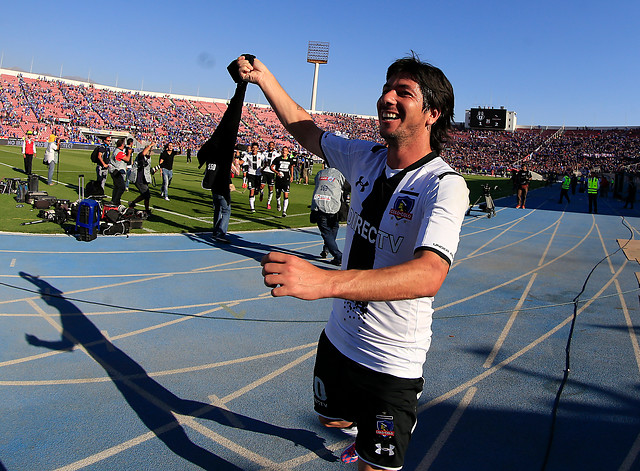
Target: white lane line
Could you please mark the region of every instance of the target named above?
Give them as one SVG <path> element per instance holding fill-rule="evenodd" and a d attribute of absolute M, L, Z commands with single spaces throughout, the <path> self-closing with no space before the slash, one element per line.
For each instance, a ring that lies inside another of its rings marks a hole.
<path fill-rule="evenodd" d="M 316 354 L 316 348 L 299 357 L 295 360 L 277 369 L 271 373 L 249 384 L 233 393 L 230 394 L 222 398 L 223 403 L 227 403 L 239 397 L 274 378 L 310 358 Z"/>
<path fill-rule="evenodd" d="M 546 340 L 572 321 L 573 315 L 566 318 L 554 327 L 513 354 L 504 360 L 487 370 L 466 381 L 458 386 L 444 393 L 419 407 L 418 410 L 419 414 L 432 407 L 443 402 L 485 379 L 505 367 L 533 349 Z M 601 294 L 606 291 L 615 280 L 623 271 L 629 260 L 625 260 L 614 276 L 580 308 L 577 312 L 578 316 L 595 301 L 600 298 Z"/>
<path fill-rule="evenodd" d="M 637 437 L 625 459 L 621 465 L 618 469 L 618 471 L 630 471 L 633 469 L 632 466 L 635 461 L 640 453 L 640 433 Z"/>
<path fill-rule="evenodd" d="M 535 268 L 504 282 L 463 298 L 458 299 L 449 303 L 435 308 L 434 311 L 438 311 L 449 308 L 453 306 L 473 299 L 501 288 L 526 277 L 552 264 L 566 256 L 580 246 L 589 236 L 593 230 L 594 224 L 591 227 L 587 232 L 575 245 L 553 259 Z"/>
<path fill-rule="evenodd" d="M 423 459 L 417 467 L 415 471 L 427 471 L 433 463 L 458 424 L 463 414 L 471 402 L 474 396 L 477 391 L 477 387 L 470 387 L 467 391 L 456 409 L 428 451 Z"/>
<path fill-rule="evenodd" d="M 108 352 L 113 352 L 115 351 L 115 347 L 111 341 L 110 337 L 109 339 L 108 331 L 104 330 L 100 330 L 101 335 L 105 338 L 104 343 L 106 344 L 106 348 Z"/>
<path fill-rule="evenodd" d="M 62 467 L 56 469 L 56 471 L 74 471 L 83 468 L 127 450 L 142 443 L 154 438 L 159 434 L 163 433 L 173 428 L 173 423 L 170 428 L 169 424 L 152 431 L 151 431 L 112 447 L 104 450 L 98 454 L 93 455 Z"/>
<path fill-rule="evenodd" d="M 530 290 L 538 274 L 534 273 L 530 279 L 515 308 L 493 347 L 493 348 L 482 367 L 487 368 L 491 367 L 507 336 L 517 317 L 524 302 L 528 296 Z"/>
<path fill-rule="evenodd" d="M 518 315 L 526 299 L 537 276 L 538 272 L 534 272 L 526 287 L 508 321 L 500 335 L 491 352 L 483 365 L 484 368 L 489 368 L 493 363 L 506 338 Z M 562 216 L 556 220 L 554 230 L 538 263 L 538 267 L 542 266 L 549 250 L 555 238 L 557 232 L 560 226 L 560 222 L 564 215 L 562 212 Z"/>
<path fill-rule="evenodd" d="M 538 263 L 538 266 L 542 266 L 556 236 L 558 230 L 560 226 L 560 222 L 563 218 L 565 214 L 564 211 L 561 216 L 556 222 L 554 230 L 544 251 Z"/>
<path fill-rule="evenodd" d="M 214 303 L 210 303 L 194 305 L 176 306 L 159 309 L 157 310 L 172 310 L 197 307 L 216 306 L 214 308 L 197 313 L 192 316 L 181 317 L 174 320 L 129 332 L 124 333 L 113 337 L 113 340 L 125 338 L 154 330 L 163 327 L 171 325 L 221 310 L 219 301 Z M 53 351 L 21 358 L 0 362 L 0 367 L 8 366 L 30 361 L 36 360 L 63 353 L 59 351 Z M 243 302 L 267 299 L 272 299 L 269 292 L 256 297 L 226 302 L 227 306 L 235 306 Z M 29 303 L 34 303 L 39 297 L 22 300 Z M 5 385 L 13 384 L 15 382 L 10 382 Z M 0 385 L 5 384 L 0 380 Z M 86 344 L 91 347 L 94 344 Z M 136 311 L 125 311 L 127 313 Z M 82 314 L 89 317 L 89 314 Z M 38 316 L 41 314 L 33 314 Z M 308 344 L 310 346 L 316 344 Z"/>
<path fill-rule="evenodd" d="M 267 468 L 271 470 L 283 470 L 287 469 L 277 463 L 266 458 L 244 447 L 213 431 L 201 424 L 191 417 L 187 417 L 175 414 L 180 424 L 186 425 L 213 441 L 233 452 L 259 465 Z"/>
<path fill-rule="evenodd" d="M 120 444 L 57 469 L 56 471 L 75 471 L 120 453 L 149 440 L 167 431 L 183 425 L 188 426 L 211 440 L 261 466 L 275 470 L 283 470 L 287 468 L 263 457 L 212 431 L 194 419 L 211 410 L 209 405 L 193 412 L 192 416 L 184 416 L 173 411 L 167 404 L 140 387 L 128 377 L 121 375 L 117 370 L 110 368 L 107 364 L 99 363 L 104 367 L 109 370 L 113 378 L 124 382 L 139 395 L 163 410 L 171 412 L 176 418 L 178 422 L 171 422 L 151 432 L 148 432 Z M 310 357 L 309 353 L 316 354 L 314 349 L 275 371 L 241 389 L 241 393 L 236 392 L 216 401 L 226 404 L 229 400 L 249 391 L 295 366 Z M 214 395 L 208 397 L 216 399 L 218 397 Z"/>
<path fill-rule="evenodd" d="M 526 237 L 517 240 L 511 243 L 494 248 L 485 252 L 475 253 L 479 251 L 477 249 L 471 254 L 459 259 L 452 265 L 452 269 L 464 261 L 481 256 L 487 255 L 491 253 L 503 250 L 510 247 L 518 245 L 525 242 L 530 239 L 539 235 L 543 233 L 553 226 L 558 224 L 561 218 L 560 218 L 548 226 Z"/>
<path fill-rule="evenodd" d="M 244 425 L 236 414 L 232 413 L 224 401 L 216 395 L 213 394 L 208 396 L 209 402 L 214 406 L 222 409 L 223 413 L 232 426 L 241 429 L 245 429 Z"/>
<path fill-rule="evenodd" d="M 615 280 L 616 289 L 618 293 L 622 309 L 630 339 L 630 340 L 639 372 L 640 372 L 640 345 L 639 347 L 638 337 L 635 332 L 636 329 L 632 320 L 620 286 L 618 280 Z"/>

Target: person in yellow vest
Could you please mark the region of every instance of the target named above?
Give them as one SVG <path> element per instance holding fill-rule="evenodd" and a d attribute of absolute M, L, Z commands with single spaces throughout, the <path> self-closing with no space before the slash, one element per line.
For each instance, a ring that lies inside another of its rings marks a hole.
<path fill-rule="evenodd" d="M 23 142 L 22 147 L 22 151 L 24 162 L 25 173 L 30 176 L 32 172 L 32 166 L 33 158 L 36 154 L 36 146 L 32 131 L 27 131 L 26 136 Z"/>
<path fill-rule="evenodd" d="M 569 194 L 568 194 L 571 183 L 571 178 L 568 173 L 566 173 L 563 178 L 562 184 L 561 187 L 560 200 L 559 198 L 558 204 L 562 203 L 563 198 L 566 198 L 567 202 L 570 203 Z"/>
<path fill-rule="evenodd" d="M 597 198 L 599 190 L 600 184 L 599 179 L 597 174 L 591 173 L 588 178 L 587 184 L 587 188 L 589 209 L 589 213 L 598 213 L 597 208 Z"/>

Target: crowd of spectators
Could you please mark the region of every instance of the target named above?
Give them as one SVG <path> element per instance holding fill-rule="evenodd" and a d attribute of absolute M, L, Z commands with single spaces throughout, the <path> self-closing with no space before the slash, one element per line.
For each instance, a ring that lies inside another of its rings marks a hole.
<path fill-rule="evenodd" d="M 567 172 L 597 169 L 602 172 L 613 173 L 631 169 L 635 172 L 635 166 L 640 158 L 640 128 L 600 129 L 518 129 L 514 132 L 508 132 L 473 130 L 457 130 L 452 133 L 452 138 L 444 155 L 455 168 L 464 173 L 490 174 L 508 176 L 513 169 L 526 162 L 531 169 L 543 175 L 555 174 L 561 175 Z"/>
<path fill-rule="evenodd" d="M 29 130 L 44 140 L 52 133 L 66 141 L 90 143 L 94 137 L 91 133 L 81 132 L 81 128 L 126 131 L 138 142 L 171 142 L 185 153 L 187 148 L 196 150 L 209 138 L 227 107 L 224 101 L 188 99 L 181 97 L 99 88 L 89 84 L 76 85 L 60 80 L 41 77 L 37 79 L 2 74 L 0 78 L 0 137 L 22 138 Z M 514 132 L 464 129 L 461 125 L 452 132 L 451 139 L 443 155 L 453 167 L 462 172 L 509 176 L 512 169 L 527 161 L 530 169 L 542 174 L 561 174 L 567 171 L 598 167 L 602 172 L 615 172 L 634 165 L 640 155 L 640 127 L 617 129 L 518 129 Z M 280 123 L 272 109 L 264 106 L 245 104 L 238 139 L 242 143 L 275 141 L 277 148 L 287 146 L 296 153 L 302 150 Z M 337 113 L 321 112 L 312 114 L 319 127 L 348 137 L 381 142 L 376 118 Z"/>

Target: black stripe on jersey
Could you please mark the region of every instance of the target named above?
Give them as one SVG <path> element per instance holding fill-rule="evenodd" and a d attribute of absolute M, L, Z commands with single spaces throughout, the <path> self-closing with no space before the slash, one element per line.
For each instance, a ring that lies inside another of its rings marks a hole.
<path fill-rule="evenodd" d="M 438 155 L 434 152 L 432 152 L 411 165 L 407 167 L 397 174 L 387 180 L 385 168 L 374 183 L 371 191 L 362 204 L 361 212 L 359 216 L 365 225 L 378 229 L 389 202 L 395 190 L 407 173 L 424 165 L 433 159 Z M 356 231 L 351 244 L 347 266 L 347 269 L 373 269 L 375 258 L 376 240 L 370 242 L 369 237 L 365 237 Z"/>
<path fill-rule="evenodd" d="M 405 194 L 407 194 L 413 196 L 419 196 L 419 193 L 406 190 L 402 190 L 398 193 Z"/>
<path fill-rule="evenodd" d="M 249 154 L 249 164 L 252 170 L 254 170 L 254 171 L 258 169 L 258 165 L 260 158 L 260 156 L 258 155 Z"/>
<path fill-rule="evenodd" d="M 447 171 L 449 172 L 445 172 L 437 176 L 441 180 L 444 176 L 451 175 L 456 175 L 461 177 L 463 176 L 454 171 Z"/>

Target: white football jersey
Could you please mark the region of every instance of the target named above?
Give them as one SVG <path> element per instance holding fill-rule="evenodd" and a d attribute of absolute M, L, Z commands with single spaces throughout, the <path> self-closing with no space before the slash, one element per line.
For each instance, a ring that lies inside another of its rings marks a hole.
<path fill-rule="evenodd" d="M 386 165 L 387 148 L 367 141 L 347 140 L 326 132 L 321 139 L 322 150 L 330 165 L 340 170 L 351 184 L 351 202 L 347 223 L 347 233 L 343 258 L 343 268 L 379 268 L 401 264 L 414 258 L 415 251 L 420 249 L 434 251 L 451 264 L 457 249 L 461 225 L 469 203 L 466 182 L 433 152 L 419 162 L 401 171 L 391 169 Z M 356 302 L 336 298 L 325 332 L 334 346 L 349 358 L 373 370 L 406 378 L 422 377 L 422 368 L 431 339 L 432 297 L 416 299 L 384 302 Z"/>

